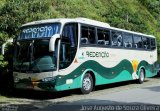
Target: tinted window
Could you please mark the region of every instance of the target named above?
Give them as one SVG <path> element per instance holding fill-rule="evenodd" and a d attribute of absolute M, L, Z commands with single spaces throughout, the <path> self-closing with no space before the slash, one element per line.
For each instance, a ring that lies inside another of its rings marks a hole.
<path fill-rule="evenodd" d="M 151 41 L 151 50 L 157 49 L 156 48 L 156 42 L 154 38 L 152 38 Z"/>
<path fill-rule="evenodd" d="M 117 31 L 112 31 L 112 46 L 116 46 L 121 47 L 123 45 L 122 42 L 122 33 Z"/>
<path fill-rule="evenodd" d="M 97 43 L 100 45 L 110 45 L 110 31 L 109 30 L 101 29 L 97 29 L 97 33 L 98 39 Z"/>
<path fill-rule="evenodd" d="M 82 33 L 81 38 L 81 44 L 95 44 L 96 43 L 95 32 L 95 28 L 94 27 L 90 27 L 82 26 L 81 29 L 81 35 Z"/>
<path fill-rule="evenodd" d="M 142 38 L 144 49 L 150 49 L 150 39 L 146 37 L 142 37 Z"/>
<path fill-rule="evenodd" d="M 69 24 L 65 25 L 62 33 L 62 42 L 66 42 L 70 43 L 71 47 L 73 47 L 77 46 L 77 42 L 78 30 L 78 25 L 73 23 L 74 24 Z"/>
<path fill-rule="evenodd" d="M 123 35 L 123 39 L 124 47 L 128 48 L 132 48 L 133 42 L 132 34 L 124 33 Z"/>
<path fill-rule="evenodd" d="M 143 48 L 143 44 L 141 36 L 135 35 L 133 36 L 134 40 L 134 48 Z"/>
<path fill-rule="evenodd" d="M 73 61 L 76 54 L 77 48 L 78 28 L 78 24 L 76 23 L 69 23 L 71 24 L 66 24 L 63 29 L 61 43 L 60 49 L 60 53 L 59 68 L 62 69 L 63 69 L 69 66 L 72 62 Z"/>

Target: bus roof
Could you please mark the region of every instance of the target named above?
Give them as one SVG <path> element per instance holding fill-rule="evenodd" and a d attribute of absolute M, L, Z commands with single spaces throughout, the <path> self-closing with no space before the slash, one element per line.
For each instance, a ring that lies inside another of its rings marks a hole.
<path fill-rule="evenodd" d="M 22 27 L 26 26 L 35 25 L 48 23 L 52 23 L 59 22 L 63 24 L 71 22 L 76 22 L 85 24 L 94 26 L 106 28 L 114 30 L 121 31 L 128 33 L 133 33 L 131 34 L 146 36 L 156 38 L 152 35 L 149 35 L 138 32 L 131 31 L 123 29 L 112 27 L 107 23 L 102 22 L 86 18 L 79 17 L 81 18 L 64 18 L 50 19 L 35 21 L 27 23 L 22 25 Z"/>
<path fill-rule="evenodd" d="M 110 25 L 106 23 L 98 21 L 85 18 L 59 18 L 55 19 L 49 19 L 37 21 L 30 22 L 23 25 L 22 24 L 22 28 L 24 26 L 33 25 L 40 24 L 49 23 L 58 22 L 65 23 L 72 22 L 76 22 L 92 25 L 102 27 L 110 27 Z"/>

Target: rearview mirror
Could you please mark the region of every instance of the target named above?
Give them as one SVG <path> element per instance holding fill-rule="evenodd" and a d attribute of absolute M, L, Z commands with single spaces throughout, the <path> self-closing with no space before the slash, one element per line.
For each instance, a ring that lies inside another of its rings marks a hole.
<path fill-rule="evenodd" d="M 55 43 L 57 39 L 60 39 L 60 34 L 56 34 L 52 36 L 49 43 L 49 51 L 51 52 L 55 51 Z"/>

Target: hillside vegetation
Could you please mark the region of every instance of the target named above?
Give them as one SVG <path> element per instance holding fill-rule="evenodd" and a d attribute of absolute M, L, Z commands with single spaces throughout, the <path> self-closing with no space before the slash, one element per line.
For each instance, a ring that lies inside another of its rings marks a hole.
<path fill-rule="evenodd" d="M 160 0 L 42 0 L 1 0 L 0 3 L 0 39 L 1 41 L 5 41 L 6 39 L 16 37 L 18 33 L 18 28 L 24 23 L 36 20 L 52 18 L 62 18 L 67 17 L 71 18 L 78 17 L 84 17 L 101 21 L 109 23 L 112 26 L 125 29 L 144 33 L 156 36 L 158 41 L 160 41 Z M 159 47 L 158 48 L 159 54 L 160 52 L 160 42 L 157 42 Z"/>

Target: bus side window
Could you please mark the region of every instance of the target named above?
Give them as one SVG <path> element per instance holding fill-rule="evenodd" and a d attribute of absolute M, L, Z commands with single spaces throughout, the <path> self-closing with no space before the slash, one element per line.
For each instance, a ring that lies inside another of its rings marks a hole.
<path fill-rule="evenodd" d="M 95 28 L 93 27 L 82 26 L 81 29 L 81 44 L 95 44 L 96 43 L 95 32 Z"/>
<path fill-rule="evenodd" d="M 110 45 L 110 30 L 104 30 L 104 35 L 105 41 L 105 45 Z"/>
<path fill-rule="evenodd" d="M 98 39 L 97 44 L 100 45 L 105 45 L 105 38 L 104 34 L 103 29 L 97 29 L 97 33 Z"/>
<path fill-rule="evenodd" d="M 142 37 L 137 35 L 135 35 L 133 36 L 134 42 L 134 48 L 143 48 L 143 44 Z"/>
<path fill-rule="evenodd" d="M 125 48 L 132 48 L 133 41 L 132 36 L 132 34 L 126 33 L 124 33 L 123 36 L 123 43 Z"/>
<path fill-rule="evenodd" d="M 112 46 L 122 47 L 120 46 L 124 45 L 122 43 L 122 33 L 117 31 L 112 31 Z"/>
<path fill-rule="evenodd" d="M 97 29 L 97 33 L 98 39 L 97 44 L 102 45 L 110 45 L 110 31 L 109 30 L 101 29 Z"/>
<path fill-rule="evenodd" d="M 156 48 L 156 41 L 153 37 L 151 40 L 151 50 L 155 50 Z"/>
<path fill-rule="evenodd" d="M 142 37 L 142 39 L 145 51 L 146 49 L 150 49 L 150 39 L 146 37 Z"/>
<path fill-rule="evenodd" d="M 82 26 L 81 29 L 81 35 L 82 33 L 81 38 L 81 44 L 89 44 L 88 37 L 88 27 Z"/>

